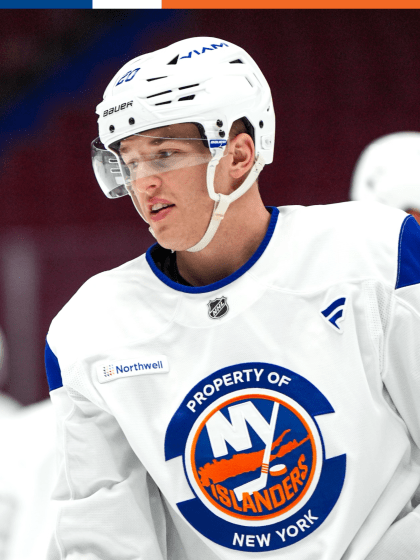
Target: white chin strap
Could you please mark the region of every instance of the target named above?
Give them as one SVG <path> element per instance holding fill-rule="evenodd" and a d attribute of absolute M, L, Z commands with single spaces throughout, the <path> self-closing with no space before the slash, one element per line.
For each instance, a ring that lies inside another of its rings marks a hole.
<path fill-rule="evenodd" d="M 186 250 L 189 252 L 198 252 L 205 248 L 212 240 L 230 204 L 248 191 L 257 179 L 265 164 L 263 157 L 259 155 L 248 176 L 239 188 L 229 195 L 215 193 L 214 188 L 214 179 L 216 168 L 223 154 L 223 150 L 218 150 L 218 152 L 208 164 L 207 173 L 207 186 L 209 195 L 215 202 L 212 215 L 207 229 L 201 240 L 196 245 Z"/>

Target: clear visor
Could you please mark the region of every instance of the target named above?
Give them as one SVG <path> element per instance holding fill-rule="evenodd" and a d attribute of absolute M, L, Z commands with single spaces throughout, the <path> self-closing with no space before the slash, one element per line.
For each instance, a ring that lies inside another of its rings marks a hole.
<path fill-rule="evenodd" d="M 207 142 L 200 137 L 195 125 L 188 124 L 184 125 L 174 125 L 135 134 L 111 145 L 107 151 L 98 138 L 92 144 L 92 159 L 95 175 L 103 191 L 109 198 L 113 198 L 125 195 L 134 188 L 136 182 L 148 177 L 199 165 L 206 164 L 212 159 L 212 155 L 208 147 L 206 147 Z M 192 136 L 195 130 L 197 130 L 197 137 L 184 137 L 187 131 Z"/>
<path fill-rule="evenodd" d="M 126 188 L 126 179 L 122 176 L 123 171 L 119 163 L 117 155 L 106 149 L 98 137 L 91 144 L 91 149 L 92 163 L 95 176 L 104 194 L 109 198 L 117 198 L 129 194 Z"/>

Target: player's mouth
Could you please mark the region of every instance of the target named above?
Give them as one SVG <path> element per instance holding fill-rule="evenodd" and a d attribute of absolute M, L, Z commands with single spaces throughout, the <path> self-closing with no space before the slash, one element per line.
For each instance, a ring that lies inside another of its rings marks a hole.
<path fill-rule="evenodd" d="M 150 216 L 151 220 L 155 222 L 164 219 L 171 211 L 171 210 L 175 205 L 168 201 L 160 200 L 155 200 L 153 204 L 149 204 L 149 208 Z"/>

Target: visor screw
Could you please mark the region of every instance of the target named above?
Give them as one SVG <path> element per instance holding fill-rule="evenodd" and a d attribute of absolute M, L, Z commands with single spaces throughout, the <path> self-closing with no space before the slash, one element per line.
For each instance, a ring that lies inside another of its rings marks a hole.
<path fill-rule="evenodd" d="M 219 128 L 223 126 L 223 120 L 222 122 L 219 118 L 219 120 L 217 120 L 216 124 Z"/>
<path fill-rule="evenodd" d="M 135 124 L 135 119 L 132 117 L 130 117 L 128 123 L 129 121 L 130 126 L 131 125 Z"/>
<path fill-rule="evenodd" d="M 109 129 L 111 133 L 115 131 L 115 129 L 114 125 L 110 125 Z"/>
<path fill-rule="evenodd" d="M 262 120 L 259 122 L 259 127 L 262 128 L 263 128 L 264 124 Z"/>
<path fill-rule="evenodd" d="M 222 138 L 226 137 L 225 136 L 225 132 L 222 130 L 220 131 L 219 132 L 219 136 Z"/>

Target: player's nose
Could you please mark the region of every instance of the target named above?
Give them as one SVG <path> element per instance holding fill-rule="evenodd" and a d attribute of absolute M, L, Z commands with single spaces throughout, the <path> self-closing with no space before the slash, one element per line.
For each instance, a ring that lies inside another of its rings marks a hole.
<path fill-rule="evenodd" d="M 160 187 L 162 183 L 161 179 L 157 176 L 149 176 L 137 179 L 133 182 L 132 187 L 134 191 L 140 194 L 147 194 L 150 196 L 154 196 L 153 192 Z"/>

